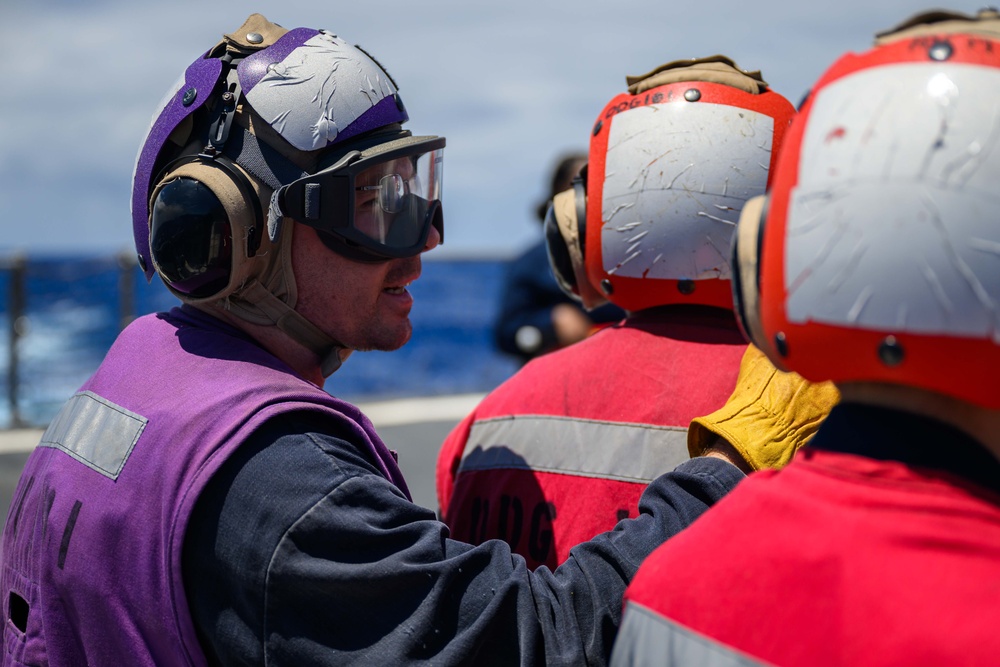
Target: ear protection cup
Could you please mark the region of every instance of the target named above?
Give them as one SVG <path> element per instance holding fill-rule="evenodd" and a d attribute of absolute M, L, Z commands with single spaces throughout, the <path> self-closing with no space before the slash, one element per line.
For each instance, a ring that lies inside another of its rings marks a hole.
<path fill-rule="evenodd" d="M 586 226 L 586 191 L 582 177 L 578 175 L 572 179 L 570 189 L 555 194 L 548 208 L 543 224 L 550 265 L 557 282 L 564 293 L 581 303 L 581 285 L 586 285 L 587 281 L 585 271 L 581 273 L 579 269 L 584 266 Z M 586 174 L 586 164 L 580 172 Z"/>
<path fill-rule="evenodd" d="M 605 304 L 609 301 L 593 287 L 588 278 L 585 261 L 584 237 L 585 229 L 581 228 L 580 210 L 585 210 L 586 202 L 586 194 L 582 181 L 575 180 L 573 189 L 558 193 L 553 199 L 553 203 L 546 221 L 546 232 L 550 263 L 560 285 L 567 294 L 581 302 L 588 311 Z"/>
<path fill-rule="evenodd" d="M 174 290 L 195 298 L 211 297 L 222 290 L 229 282 L 232 265 L 232 233 L 228 217 L 222 204 L 212 191 L 197 180 L 186 178 L 175 178 L 163 186 L 151 205 L 150 248 L 153 263 L 164 282 Z"/>
<path fill-rule="evenodd" d="M 543 226 L 549 264 L 556 281 L 563 293 L 579 302 L 579 288 L 574 270 L 568 242 L 564 235 L 556 218 L 555 207 L 551 203 L 546 214 Z"/>
<path fill-rule="evenodd" d="M 735 316 L 745 338 L 760 349 L 765 351 L 770 349 L 761 321 L 760 304 L 760 257 L 768 207 L 768 195 L 760 195 L 750 199 L 743 205 L 731 248 L 732 286 Z"/>
<path fill-rule="evenodd" d="M 152 195 L 150 205 L 150 252 L 153 263 L 164 282 L 171 290 L 190 301 L 212 300 L 227 296 L 243 283 L 251 268 L 249 260 L 255 257 L 260 246 L 264 228 L 263 214 L 258 194 L 248 179 L 237 167 L 221 156 L 193 155 L 180 158 L 168 164 Z"/>
<path fill-rule="evenodd" d="M 585 259 L 586 255 L 587 221 L 587 212 L 586 208 L 587 202 L 586 180 L 587 176 L 587 165 L 584 165 L 579 175 L 573 178 L 572 183 L 572 188 L 574 195 L 574 202 L 578 232 L 577 236 L 579 245 L 579 253 L 581 257 L 581 262 Z M 584 266 L 582 276 L 586 276 L 586 271 Z"/>

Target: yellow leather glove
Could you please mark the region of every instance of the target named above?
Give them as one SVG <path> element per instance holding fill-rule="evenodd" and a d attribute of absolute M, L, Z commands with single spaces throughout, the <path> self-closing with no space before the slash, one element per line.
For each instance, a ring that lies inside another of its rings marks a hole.
<path fill-rule="evenodd" d="M 796 373 L 778 371 L 761 351 L 750 344 L 742 360 L 735 390 L 723 407 L 713 413 L 693 420 L 688 430 L 688 449 L 692 457 L 703 454 L 718 435 L 729 442 L 754 470 L 782 467 L 790 461 L 796 450 L 809 440 L 840 397 L 839 392 L 831 382 L 810 383 Z"/>

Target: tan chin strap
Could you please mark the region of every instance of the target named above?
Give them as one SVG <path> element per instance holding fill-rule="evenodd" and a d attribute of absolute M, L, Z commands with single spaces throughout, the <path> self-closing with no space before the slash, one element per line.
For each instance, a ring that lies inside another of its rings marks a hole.
<path fill-rule="evenodd" d="M 739 89 L 751 94 L 759 94 L 765 91 L 768 85 L 763 79 L 759 71 L 740 70 L 734 61 L 722 54 L 703 58 L 671 61 L 643 75 L 626 77 L 629 93 L 636 95 L 653 88 L 673 83 L 699 81 L 723 84 Z"/>
<path fill-rule="evenodd" d="M 323 377 L 329 377 L 342 365 L 340 352 L 349 349 L 329 336 L 284 302 L 271 293 L 257 280 L 253 279 L 239 291 L 238 297 L 217 302 L 216 307 L 225 308 L 241 319 L 248 321 L 258 320 L 262 314 L 267 320 L 291 338 L 320 357 Z"/>

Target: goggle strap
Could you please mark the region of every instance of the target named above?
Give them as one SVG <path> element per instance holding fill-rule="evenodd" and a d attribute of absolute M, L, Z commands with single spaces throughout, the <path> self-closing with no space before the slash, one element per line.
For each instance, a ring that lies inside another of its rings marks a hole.
<path fill-rule="evenodd" d="M 291 182 L 274 191 L 279 195 L 272 198 L 272 206 L 277 202 L 280 213 L 306 225 L 321 228 L 318 224 L 322 216 L 323 202 L 348 202 L 353 201 L 349 178 L 333 176 L 322 178 L 324 171 L 311 175 L 307 174 L 302 178 Z"/>
<path fill-rule="evenodd" d="M 317 183 L 306 183 L 304 191 L 304 211 L 306 219 L 314 220 L 318 220 L 320 216 L 320 204 L 321 186 Z"/>

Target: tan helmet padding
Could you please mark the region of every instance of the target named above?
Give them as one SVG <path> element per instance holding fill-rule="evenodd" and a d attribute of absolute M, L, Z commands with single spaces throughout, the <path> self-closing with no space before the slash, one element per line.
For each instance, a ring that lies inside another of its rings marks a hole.
<path fill-rule="evenodd" d="M 228 51 L 245 54 L 261 50 L 273 44 L 282 36 L 289 31 L 277 24 L 271 22 L 259 13 L 252 13 L 237 30 L 232 33 L 225 34 L 223 40 L 226 44 Z M 248 40 L 249 34 L 256 34 L 262 36 L 262 41 L 253 43 Z"/>
<path fill-rule="evenodd" d="M 567 246 L 571 261 L 578 291 L 582 304 L 589 311 L 608 302 L 606 298 L 591 285 L 587 273 L 584 255 L 581 249 L 581 240 L 579 236 L 579 227 L 576 211 L 575 192 L 573 188 L 556 194 L 553 198 L 553 213 L 561 235 Z"/>
<path fill-rule="evenodd" d="M 1000 14 L 994 8 L 981 9 L 975 17 L 958 12 L 942 11 L 933 11 L 917 14 L 893 28 L 876 34 L 875 45 L 880 46 L 904 39 L 943 34 L 970 34 L 979 35 L 991 39 L 1000 40 Z"/>
<path fill-rule="evenodd" d="M 656 87 L 672 83 L 700 81 L 727 85 L 755 95 L 766 91 L 768 84 L 763 80 L 760 71 L 748 71 L 739 69 L 734 61 L 724 55 L 715 55 L 703 58 L 678 60 L 667 63 L 643 75 L 626 77 L 629 93 L 635 95 Z"/>
<path fill-rule="evenodd" d="M 324 377 L 328 377 L 341 366 L 340 350 L 347 349 L 333 339 L 288 305 L 276 297 L 256 280 L 251 280 L 240 293 L 237 298 L 215 303 L 216 306 L 238 314 L 241 303 L 250 305 L 255 312 L 263 315 L 268 319 L 266 324 L 276 326 L 291 338 L 319 356 L 321 360 L 321 371 Z M 286 229 L 291 230 L 294 225 L 285 225 Z"/>
<path fill-rule="evenodd" d="M 256 271 L 246 274 L 246 279 L 227 296 L 224 308 L 247 322 L 266 326 L 275 324 L 273 307 L 260 305 L 260 293 L 254 288 L 253 283 L 259 284 L 272 296 L 293 310 L 297 302 L 297 292 L 292 268 L 291 253 L 291 238 L 293 225 L 284 225 L 277 240 L 272 243 L 265 229 L 258 254 L 260 263 L 255 266 Z M 266 220 L 266 210 L 269 199 L 262 201 Z"/>

